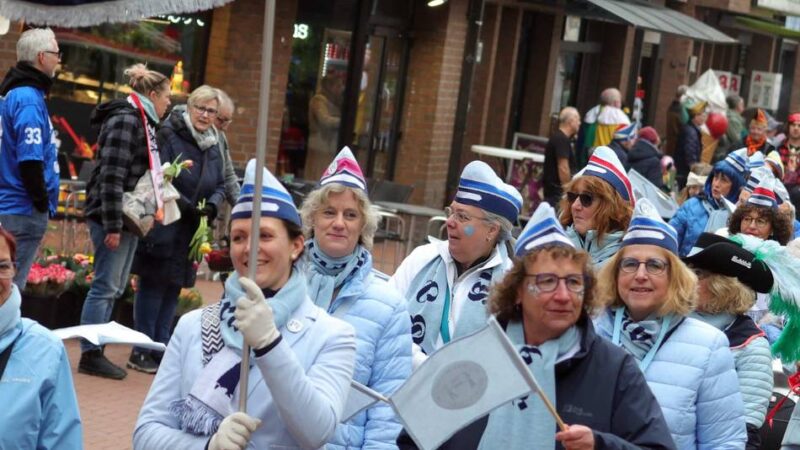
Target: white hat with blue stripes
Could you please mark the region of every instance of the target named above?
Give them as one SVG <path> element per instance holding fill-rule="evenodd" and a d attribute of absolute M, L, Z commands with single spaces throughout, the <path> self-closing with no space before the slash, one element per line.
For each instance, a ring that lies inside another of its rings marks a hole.
<path fill-rule="evenodd" d="M 515 256 L 520 257 L 542 246 L 561 245 L 575 248 L 573 241 L 566 234 L 560 222 L 557 220 L 554 208 L 548 202 L 542 202 L 538 206 L 518 238 L 515 248 Z"/>
<path fill-rule="evenodd" d="M 515 187 L 505 183 L 500 179 L 490 166 L 481 161 L 471 161 L 462 172 L 457 191 L 455 195 L 455 201 L 462 204 L 475 206 L 508 219 L 512 224 L 516 222 L 522 206 L 522 197 Z"/>
<path fill-rule="evenodd" d="M 301 222 L 300 216 L 291 196 L 281 183 L 265 168 L 263 167 L 261 213 L 261 217 L 273 217 L 289 221 L 300 226 Z M 238 199 L 231 212 L 231 220 L 252 217 L 255 188 L 256 160 L 252 158 L 247 165 L 241 191 Z"/>

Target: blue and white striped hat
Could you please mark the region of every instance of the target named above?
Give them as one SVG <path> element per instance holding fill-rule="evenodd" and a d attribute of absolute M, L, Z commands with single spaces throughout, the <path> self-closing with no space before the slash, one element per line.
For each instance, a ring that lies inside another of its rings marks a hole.
<path fill-rule="evenodd" d="M 457 191 L 455 195 L 455 201 L 462 204 L 475 206 L 508 219 L 512 224 L 516 222 L 522 205 L 522 197 L 516 188 L 503 182 L 496 174 L 489 165 L 481 161 L 471 161 L 462 172 Z"/>
<path fill-rule="evenodd" d="M 557 220 L 554 208 L 546 202 L 542 202 L 538 206 L 518 238 L 515 248 L 515 255 L 520 258 L 531 251 L 546 245 L 563 245 L 575 248 L 575 246 L 571 239 L 567 236 L 560 222 Z"/>
<path fill-rule="evenodd" d="M 749 192 L 752 193 L 760 183 L 769 178 L 774 178 L 774 176 L 769 168 L 762 165 L 761 167 L 755 169 L 750 172 L 744 189 Z"/>
<path fill-rule="evenodd" d="M 619 194 L 622 198 L 633 206 L 635 205 L 635 199 L 631 183 L 625 171 L 624 167 L 612 149 L 605 146 L 596 147 L 587 164 L 576 176 L 593 176 L 598 177 L 609 183 Z"/>
<path fill-rule="evenodd" d="M 758 168 L 765 166 L 765 159 L 764 155 L 761 151 L 757 151 L 748 158 L 748 164 L 751 171 Z"/>
<path fill-rule="evenodd" d="M 750 170 L 749 165 L 747 154 L 747 148 L 742 148 L 729 153 L 723 161 L 729 164 L 738 172 L 744 175 Z"/>
<path fill-rule="evenodd" d="M 622 240 L 622 246 L 633 245 L 655 245 L 663 248 L 677 255 L 678 253 L 678 243 L 676 230 L 662 219 L 654 205 L 647 198 L 641 198 L 637 203 L 629 226 Z"/>
<path fill-rule="evenodd" d="M 273 217 L 286 220 L 301 226 L 301 220 L 291 196 L 283 186 L 265 167 L 263 171 L 261 213 L 261 217 Z M 254 192 L 255 192 L 256 159 L 251 159 L 247 165 L 241 191 L 238 199 L 231 212 L 231 220 L 246 218 L 252 218 Z"/>
<path fill-rule="evenodd" d="M 367 183 L 362 171 L 355 157 L 349 147 L 345 146 L 326 169 L 322 175 L 318 185 L 323 186 L 330 183 L 336 183 L 355 188 L 367 191 Z"/>
<path fill-rule="evenodd" d="M 778 200 L 775 191 L 775 181 L 774 177 L 765 177 L 752 192 L 746 203 L 752 205 L 774 209 L 778 207 Z"/>

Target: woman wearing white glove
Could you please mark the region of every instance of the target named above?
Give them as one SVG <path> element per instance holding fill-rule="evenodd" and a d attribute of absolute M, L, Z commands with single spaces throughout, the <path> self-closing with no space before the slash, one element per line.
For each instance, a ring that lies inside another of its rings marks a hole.
<path fill-rule="evenodd" d="M 289 195 L 274 177 L 265 170 L 257 270 L 255 280 L 244 278 L 248 270 L 255 161 L 251 160 L 247 168 L 242 193 L 231 214 L 231 255 L 236 272 L 226 282 L 224 298 L 219 302 L 184 316 L 178 324 L 139 416 L 133 438 L 135 449 L 201 449 L 220 450 L 254 448 L 321 448 L 332 435 L 341 417 L 353 372 L 356 347 L 352 326 L 329 316 L 311 302 L 306 293 L 307 281 L 295 264 L 305 248 L 298 214 Z M 252 348 L 247 414 L 236 412 L 240 394 L 238 387 L 243 342 Z"/>

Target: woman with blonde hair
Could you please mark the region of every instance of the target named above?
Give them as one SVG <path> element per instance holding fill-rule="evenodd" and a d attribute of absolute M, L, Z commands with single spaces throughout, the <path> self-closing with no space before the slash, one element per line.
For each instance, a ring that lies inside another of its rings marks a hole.
<path fill-rule="evenodd" d="M 645 198 L 637 203 L 636 211 L 622 242 L 622 248 L 599 273 L 599 294 L 607 306 L 595 321 L 598 333 L 633 355 L 660 405 L 677 447 L 681 449 L 742 449 L 746 440 L 744 410 L 733 359 L 724 334 L 712 326 L 687 316 L 695 308 L 697 277 L 677 256 L 678 244 L 675 230 L 660 218 L 654 206 Z"/>
<path fill-rule="evenodd" d="M 560 221 L 566 232 L 577 248 L 587 251 L 590 255 L 594 264 L 600 266 L 619 249 L 622 236 L 629 223 L 635 199 L 630 182 L 621 163 L 612 150 L 607 147 L 597 147 L 592 155 L 586 167 L 567 184 L 561 203 L 561 212 Z"/>
<path fill-rule="evenodd" d="M 110 319 L 114 303 L 126 289 L 133 259 L 139 242 L 138 235 L 124 225 L 122 209 L 123 192 L 132 192 L 139 180 L 159 157 L 156 135 L 157 128 L 171 103 L 169 78 L 138 63 L 124 70 L 133 92 L 125 99 L 117 99 L 101 104 L 93 111 L 90 121 L 93 126 L 99 126 L 97 164 L 88 183 L 85 211 L 94 250 L 95 275 L 83 306 L 81 325 L 107 323 Z M 81 357 L 78 369 L 81 373 L 115 379 L 123 379 L 128 373 L 103 356 L 103 348 L 81 340 Z"/>
<path fill-rule="evenodd" d="M 765 334 L 746 313 L 754 303 L 756 292 L 766 293 L 771 290 L 773 283 L 772 273 L 767 265 L 750 252 L 724 237 L 705 232 L 700 236 L 691 253 L 684 260 L 698 277 L 698 307 L 692 316 L 709 324 L 725 333 L 733 355 L 741 393 L 745 405 L 746 425 L 748 434 L 747 449 L 756 449 L 760 447 L 761 441 L 759 432 L 764 422 L 773 387 L 772 354 Z"/>
<path fill-rule="evenodd" d="M 193 167 L 174 179 L 173 185 L 180 194 L 177 203 L 181 213 L 181 219 L 166 226 L 158 225 L 143 239 L 137 251 L 132 272 L 139 275 L 134 314 L 136 329 L 144 333 L 154 340 L 166 344 L 169 340 L 180 289 L 193 287 L 196 279 L 197 262 L 189 258 L 190 243 L 200 223 L 201 216 L 205 216 L 209 222 L 213 223 L 225 195 L 223 163 L 218 141 L 218 133 L 213 125 L 219 110 L 219 92 L 206 84 L 194 90 L 188 98 L 188 108 L 184 111 L 173 111 L 157 134 L 161 160 L 165 162 L 182 161 L 193 161 Z M 134 348 L 126 365 L 130 368 L 147 373 L 155 373 L 163 353 Z"/>
<path fill-rule="evenodd" d="M 301 208 L 303 231 L 306 238 L 304 258 L 301 265 L 308 280 L 308 294 L 315 304 L 329 313 L 353 325 L 358 343 L 354 380 L 388 397 L 411 375 L 411 325 L 405 301 L 397 291 L 389 286 L 385 275 L 373 269 L 371 250 L 378 220 L 377 214 L 368 198 L 366 180 L 352 152 L 345 146 L 321 177 L 318 188 L 307 196 Z M 382 402 L 361 412 L 346 422 L 337 425 L 336 432 L 327 445 L 329 449 L 392 447 L 402 427 L 388 404 Z"/>

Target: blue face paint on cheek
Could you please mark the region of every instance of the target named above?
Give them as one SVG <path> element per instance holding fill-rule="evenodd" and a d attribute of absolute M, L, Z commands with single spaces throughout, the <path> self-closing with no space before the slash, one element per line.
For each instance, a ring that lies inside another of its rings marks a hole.
<path fill-rule="evenodd" d="M 464 228 L 464 234 L 469 237 L 473 235 L 475 231 L 474 227 L 471 225 L 466 225 Z"/>

